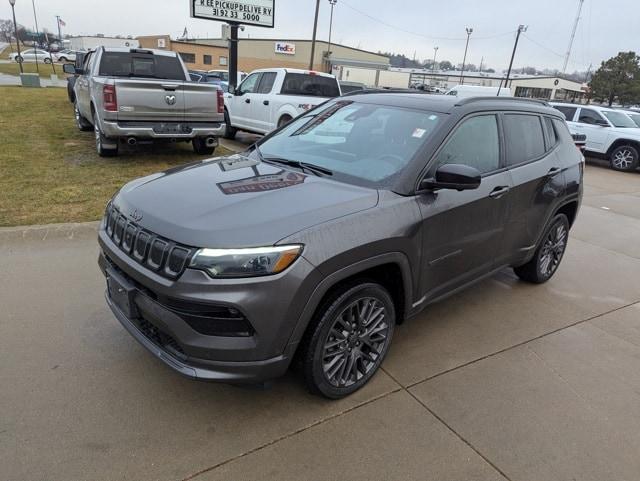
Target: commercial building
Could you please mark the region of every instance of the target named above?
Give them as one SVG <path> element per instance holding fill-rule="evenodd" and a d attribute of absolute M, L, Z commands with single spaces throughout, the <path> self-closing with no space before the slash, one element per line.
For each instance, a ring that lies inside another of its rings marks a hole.
<path fill-rule="evenodd" d="M 176 52 L 181 56 L 188 69 L 195 70 L 208 70 L 221 69 L 226 70 L 228 67 L 228 49 L 225 47 L 220 47 L 188 41 L 179 41 L 173 40 L 167 35 L 157 35 L 153 36 L 141 36 L 137 38 L 142 48 L 167 50 Z"/>

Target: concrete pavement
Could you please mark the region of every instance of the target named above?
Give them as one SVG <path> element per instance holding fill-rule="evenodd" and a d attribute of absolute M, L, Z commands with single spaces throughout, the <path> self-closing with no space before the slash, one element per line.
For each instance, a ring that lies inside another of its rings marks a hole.
<path fill-rule="evenodd" d="M 103 301 L 104 281 L 96 265 L 95 224 L 25 230 L 0 228 L 0 480 L 263 480 L 407 479 L 426 480 L 637 480 L 640 469 L 640 305 L 640 176 L 589 166 L 586 173 L 587 193 L 562 266 L 555 278 L 544 286 L 520 283 L 508 270 L 430 308 L 398 328 L 384 368 L 363 391 L 336 403 L 308 395 L 295 374 L 289 374 L 267 391 L 193 382 L 177 376 L 138 345 L 115 320 Z"/>

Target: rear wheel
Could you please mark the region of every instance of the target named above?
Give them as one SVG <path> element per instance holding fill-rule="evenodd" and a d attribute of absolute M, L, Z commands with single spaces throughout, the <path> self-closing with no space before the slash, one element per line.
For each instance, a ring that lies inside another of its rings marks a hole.
<path fill-rule="evenodd" d="M 224 137 L 231 140 L 235 139 L 237 133 L 237 129 L 232 126 L 231 124 L 229 115 L 227 110 L 225 108 L 224 114 L 224 118 L 226 126 L 225 134 Z"/>
<path fill-rule="evenodd" d="M 77 126 L 80 131 L 89 131 L 93 129 L 92 125 L 91 125 L 88 120 L 81 115 L 77 105 L 78 104 L 74 103 L 74 113 L 76 124 Z"/>
<path fill-rule="evenodd" d="M 284 126 L 290 122 L 291 122 L 292 118 L 291 116 L 287 115 L 283 115 L 279 120 L 277 126 L 279 128 Z"/>
<path fill-rule="evenodd" d="M 51 58 L 45 58 L 44 61 L 45 64 L 49 64 L 53 62 L 52 61 Z"/>
<path fill-rule="evenodd" d="M 101 131 L 94 113 L 94 127 L 96 150 L 99 156 L 104 157 L 110 157 L 117 156 L 118 152 L 118 145 L 117 140 L 113 141 L 114 143 L 105 137 Z"/>
<path fill-rule="evenodd" d="M 67 58 L 63 56 L 61 57 L 59 57 L 58 60 L 60 62 L 67 62 Z"/>
<path fill-rule="evenodd" d="M 209 155 L 213 154 L 215 150 L 215 146 L 210 147 L 206 145 L 206 138 L 194 138 L 192 141 L 193 148 L 195 153 L 201 155 Z"/>
<path fill-rule="evenodd" d="M 618 147 L 611 152 L 610 159 L 610 164 L 612 169 L 620 171 L 633 171 L 638 167 L 639 161 L 639 153 L 636 147 L 629 145 L 624 145 L 619 147 Z"/>
<path fill-rule="evenodd" d="M 387 290 L 378 284 L 364 281 L 356 285 L 347 286 L 334 294 L 320 307 L 307 331 L 300 347 L 302 366 L 306 383 L 311 392 L 333 399 L 339 399 L 352 393 L 364 386 L 379 368 L 390 347 L 395 325 L 395 313 L 393 301 Z"/>
<path fill-rule="evenodd" d="M 15 59 L 17 63 L 22 63 L 24 59 L 23 58 L 22 56 L 17 56 L 16 59 Z"/>
<path fill-rule="evenodd" d="M 560 264 L 567 246 L 569 230 L 569 223 L 565 214 L 558 214 L 552 221 L 543 236 L 542 240 L 533 257 L 527 264 L 514 268 L 514 272 L 523 280 L 533 283 L 543 283 L 549 280 L 556 272 Z"/>

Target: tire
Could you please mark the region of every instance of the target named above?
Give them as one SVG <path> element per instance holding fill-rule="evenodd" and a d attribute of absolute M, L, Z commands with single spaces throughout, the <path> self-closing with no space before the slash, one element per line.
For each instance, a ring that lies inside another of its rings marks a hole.
<path fill-rule="evenodd" d="M 224 118 L 226 126 L 224 138 L 232 140 L 235 139 L 238 129 L 235 128 L 231 126 L 229 115 L 227 110 L 225 108 L 224 113 Z"/>
<path fill-rule="evenodd" d="M 22 56 L 17 56 L 15 59 L 16 62 L 18 63 L 22 63 L 24 60 Z"/>
<path fill-rule="evenodd" d="M 215 146 L 209 148 L 206 144 L 206 139 L 202 138 L 193 138 L 192 143 L 193 149 L 196 154 L 203 155 L 212 155 L 215 150 Z"/>
<path fill-rule="evenodd" d="M 88 131 L 93 130 L 93 127 L 89 121 L 81 115 L 78 108 L 76 103 L 74 103 L 74 114 L 77 127 L 80 131 Z"/>
<path fill-rule="evenodd" d="M 629 145 L 622 145 L 612 151 L 609 158 L 611 168 L 614 170 L 626 172 L 633 171 L 638 168 L 640 155 L 636 147 Z"/>
<path fill-rule="evenodd" d="M 558 214 L 552 220 L 546 229 L 539 245 L 532 259 L 527 263 L 521 266 L 514 268 L 514 271 L 519 278 L 525 281 L 538 284 L 546 282 L 555 274 L 560 264 L 567 246 L 569 230 L 569 223 L 565 214 Z"/>
<path fill-rule="evenodd" d="M 339 399 L 356 391 L 365 385 L 379 368 L 387 353 L 392 340 L 396 318 L 394 304 L 387 290 L 377 283 L 363 281 L 355 285 L 351 284 L 341 289 L 331 296 L 321 305 L 307 329 L 300 346 L 300 355 L 305 382 L 310 392 L 332 399 Z M 346 321 L 354 318 L 353 324 Z"/>
<path fill-rule="evenodd" d="M 293 118 L 288 115 L 283 115 L 279 120 L 277 126 L 279 128 L 284 126 L 290 122 L 291 122 L 292 119 Z"/>
<path fill-rule="evenodd" d="M 51 64 L 52 62 L 53 61 L 49 58 L 45 58 L 44 61 L 45 64 Z"/>
<path fill-rule="evenodd" d="M 113 157 L 118 155 L 118 144 L 116 140 L 115 147 L 104 147 L 104 144 L 107 139 L 104 135 L 100 130 L 99 126 L 94 113 L 94 128 L 96 148 L 97 153 L 101 157 Z"/>
<path fill-rule="evenodd" d="M 67 58 L 63 56 L 58 58 L 58 62 L 62 63 L 67 62 Z"/>

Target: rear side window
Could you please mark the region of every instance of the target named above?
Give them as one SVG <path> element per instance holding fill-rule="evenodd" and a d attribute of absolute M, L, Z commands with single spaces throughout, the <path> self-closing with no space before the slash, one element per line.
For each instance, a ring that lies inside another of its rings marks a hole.
<path fill-rule="evenodd" d="M 445 164 L 461 164 L 474 167 L 484 174 L 498 169 L 500 164 L 499 141 L 497 122 L 495 115 L 482 115 L 465 120 L 455 131 L 451 137 L 437 155 L 433 170 Z"/>
<path fill-rule="evenodd" d="M 265 72 L 263 74 L 258 87 L 257 92 L 258 93 L 266 94 L 271 93 L 276 77 L 276 72 Z"/>
<path fill-rule="evenodd" d="M 504 128 L 506 140 L 506 149 L 507 165 L 511 166 L 520 164 L 537 159 L 545 154 L 545 149 L 544 136 L 540 119 L 537 115 L 515 114 L 504 114 Z"/>
<path fill-rule="evenodd" d="M 101 58 L 99 71 L 99 75 L 103 76 L 118 77 L 133 77 L 154 78 L 172 80 L 186 80 L 182 66 L 178 58 L 175 56 L 144 54 L 128 52 L 104 52 Z"/>
<path fill-rule="evenodd" d="M 555 128 L 558 138 L 564 141 L 569 141 L 573 142 L 573 139 L 566 123 L 566 122 L 557 119 L 553 119 L 553 124 Z"/>
<path fill-rule="evenodd" d="M 544 121 L 547 132 L 547 134 L 549 141 L 548 150 L 554 147 L 558 142 L 558 137 L 556 132 L 554 128 L 552 119 L 548 117 L 544 117 Z"/>
<path fill-rule="evenodd" d="M 338 97 L 340 93 L 336 78 L 316 75 L 295 73 L 287 73 L 285 77 L 281 93 L 287 95 L 309 96 L 328 97 Z"/>
<path fill-rule="evenodd" d="M 554 108 L 564 114 L 567 121 L 573 121 L 577 109 L 576 107 L 560 106 L 553 106 Z"/>

